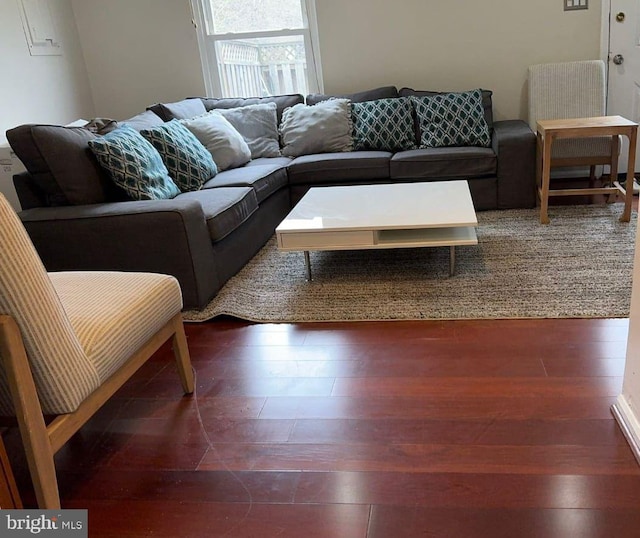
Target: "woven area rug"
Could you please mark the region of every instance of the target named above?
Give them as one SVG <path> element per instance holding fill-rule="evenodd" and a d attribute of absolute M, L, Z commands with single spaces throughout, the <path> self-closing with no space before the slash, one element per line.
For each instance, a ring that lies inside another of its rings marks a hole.
<path fill-rule="evenodd" d="M 540 225 L 537 209 L 478 212 L 478 245 L 456 248 L 456 275 L 449 277 L 449 248 L 439 248 L 311 252 L 311 259 L 314 281 L 306 282 L 302 252 L 279 252 L 274 238 L 227 284 L 203 311 L 190 311 L 183 313 L 186 321 L 203 321 L 224 314 L 251 321 L 266 322 L 530 318 L 599 317 L 627 317 L 629 313 L 636 224 L 635 211 L 630 224 L 619 223 L 623 204 L 578 206 L 551 206 L 549 213 L 552 224 Z"/>

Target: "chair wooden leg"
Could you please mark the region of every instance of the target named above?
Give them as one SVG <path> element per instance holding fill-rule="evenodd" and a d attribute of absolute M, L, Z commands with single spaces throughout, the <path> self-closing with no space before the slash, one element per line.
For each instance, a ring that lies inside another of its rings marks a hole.
<path fill-rule="evenodd" d="M 589 188 L 594 188 L 595 186 L 595 181 L 596 177 L 595 173 L 596 167 L 595 165 L 591 165 L 589 171 Z"/>
<path fill-rule="evenodd" d="M 0 316 L 0 353 L 2 357 L 13 402 L 38 504 L 41 509 L 60 509 L 60 501 L 54 463 L 54 455 L 38 398 L 19 328 L 10 316 Z"/>
<path fill-rule="evenodd" d="M 185 394 L 192 394 L 194 390 L 194 379 L 192 367 L 181 314 L 178 314 L 174 319 L 174 325 L 175 331 L 172 342 L 174 354 L 178 371 Z"/>

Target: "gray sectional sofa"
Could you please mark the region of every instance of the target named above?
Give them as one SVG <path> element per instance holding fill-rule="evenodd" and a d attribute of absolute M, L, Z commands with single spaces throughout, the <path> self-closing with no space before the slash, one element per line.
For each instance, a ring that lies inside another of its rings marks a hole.
<path fill-rule="evenodd" d="M 273 234 L 276 226 L 311 186 L 468 179 L 476 210 L 534 207 L 535 203 L 535 137 L 526 123 L 520 120 L 492 121 L 491 91 L 482 91 L 484 113 L 491 132 L 491 147 L 456 147 L 417 149 L 393 153 L 382 151 L 359 151 L 254 159 L 243 166 L 218 173 L 198 191 L 183 193 L 170 200 L 130 201 L 110 185 L 88 150 L 87 141 L 95 135 L 89 129 L 25 124 L 7 132 L 9 142 L 28 170 L 13 179 L 23 209 L 20 216 L 48 270 L 114 270 L 159 272 L 175 275 L 181 284 L 185 309 L 202 309 L 226 282 L 244 266 Z M 261 98 L 237 99 L 192 98 L 177 103 L 158 104 L 125 122 L 137 130 L 158 125 L 187 113 L 192 99 L 200 99 L 207 110 L 238 107 L 257 103 L 276 102 L 278 119 L 286 108 L 305 101 L 301 94 Z M 354 102 L 428 93 L 390 86 L 346 96 Z M 311 95 L 305 99 L 309 105 L 331 97 L 326 95 Z"/>

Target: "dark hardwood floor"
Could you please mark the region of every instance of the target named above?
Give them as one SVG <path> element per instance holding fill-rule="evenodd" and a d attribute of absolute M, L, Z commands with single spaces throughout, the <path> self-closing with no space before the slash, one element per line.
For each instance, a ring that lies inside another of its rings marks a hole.
<path fill-rule="evenodd" d="M 90 536 L 235 537 L 534 537 L 640 537 L 640 469 L 609 411 L 621 389 L 628 325 L 627 319 L 586 319 L 258 325 L 228 319 L 186 326 L 197 381 L 197 395 L 183 398 L 169 348 L 162 349 L 56 457 L 63 508 L 88 508 Z M 34 505 L 24 464 L 16 460 L 16 473 L 25 504 Z M 19 448 L 15 431 L 6 435 L 13 460 Z"/>
<path fill-rule="evenodd" d="M 119 537 L 394 538 L 413 537 L 462 538 L 640 538 L 640 469 L 609 409 L 622 388 L 628 327 L 627 319 L 512 320 L 266 325 L 224 319 L 185 326 L 197 380 L 197 394 L 184 398 L 168 346 L 162 349 L 56 456 L 63 508 L 88 508 L 90 537 Z M 16 430 L 4 433 L 25 506 L 35 505 Z M 585 197 L 551 198 L 550 204 L 587 203 Z"/>

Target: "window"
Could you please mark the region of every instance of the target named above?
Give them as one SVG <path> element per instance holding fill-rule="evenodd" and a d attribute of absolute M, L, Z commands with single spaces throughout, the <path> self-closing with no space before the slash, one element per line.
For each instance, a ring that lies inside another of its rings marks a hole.
<path fill-rule="evenodd" d="M 198 37 L 207 93 L 212 96 L 229 97 L 247 97 L 299 93 L 304 95 L 321 91 L 320 65 L 315 22 L 315 0 L 192 0 L 198 31 Z"/>

